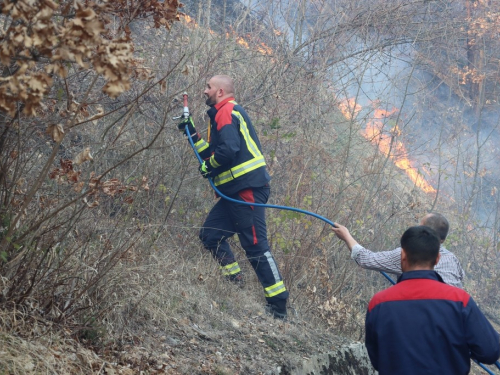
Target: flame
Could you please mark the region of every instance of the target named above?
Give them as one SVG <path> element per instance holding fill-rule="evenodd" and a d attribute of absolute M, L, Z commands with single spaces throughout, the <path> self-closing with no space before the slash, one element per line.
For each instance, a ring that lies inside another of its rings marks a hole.
<path fill-rule="evenodd" d="M 246 42 L 246 40 L 241 37 L 237 37 L 236 40 L 237 43 L 248 49 L 250 48 L 248 42 Z"/>
<path fill-rule="evenodd" d="M 263 55 L 272 55 L 274 50 L 265 44 L 266 43 L 261 42 L 258 44 L 254 45 L 251 47 L 247 40 L 240 36 L 236 37 L 236 42 L 242 46 L 247 49 L 249 49 L 253 48 Z M 230 33 L 226 33 L 226 36 L 229 37 Z"/>
<path fill-rule="evenodd" d="M 351 120 L 355 119 L 357 115 L 361 110 L 362 106 L 357 103 L 355 99 L 356 98 L 350 98 L 348 99 L 342 100 L 339 104 L 339 109 L 346 119 Z"/>
<path fill-rule="evenodd" d="M 197 22 L 193 18 L 186 14 L 181 14 L 181 16 L 185 23 L 191 26 L 198 27 L 198 26 Z"/>
<path fill-rule="evenodd" d="M 247 49 L 253 48 L 263 55 L 273 55 L 273 50 L 263 42 L 259 42 L 258 44 L 251 47 L 247 40 L 240 36 L 236 36 L 236 42 L 240 45 Z M 199 27 L 195 19 L 186 14 L 181 14 L 181 19 L 190 27 L 195 27 L 195 28 Z M 236 34 L 234 32 L 230 33 L 226 31 L 225 37 L 229 39 L 232 35 Z M 214 31 L 208 28 L 208 32 L 212 35 L 219 35 Z M 273 29 L 274 33 L 277 35 L 281 35 L 281 32 Z"/>
<path fill-rule="evenodd" d="M 398 112 L 397 108 L 386 110 L 378 108 L 379 102 L 373 102 L 375 108 L 373 118 L 366 124 L 366 128 L 362 131 L 362 135 L 373 144 L 377 145 L 380 151 L 391 159 L 397 167 L 401 169 L 407 174 L 414 184 L 427 193 L 435 193 L 436 191 L 425 179 L 423 175 L 419 173 L 417 169 L 409 158 L 408 153 L 403 143 L 394 139 L 401 135 L 401 131 L 397 125 L 392 128 L 388 133 L 383 131 L 384 127 L 383 119 L 387 118 Z M 350 98 L 342 101 L 339 105 L 339 109 L 348 120 L 354 119 L 362 109 L 362 106 L 355 102 L 355 98 Z"/>
<path fill-rule="evenodd" d="M 375 108 L 373 119 L 367 123 L 363 136 L 378 146 L 379 150 L 392 159 L 395 165 L 406 173 L 414 183 L 414 184 L 427 193 L 435 193 L 436 191 L 425 179 L 423 175 L 419 173 L 417 169 L 409 158 L 408 153 L 403 143 L 399 141 L 393 141 L 393 138 L 401 135 L 401 131 L 397 125 L 391 129 L 389 134 L 383 132 L 384 125 L 382 120 L 398 112 L 398 108 L 394 108 L 390 111 L 379 108 Z"/>
<path fill-rule="evenodd" d="M 271 55 L 273 54 L 273 50 L 268 46 L 265 43 L 261 42 L 259 46 L 256 47 L 257 51 L 264 55 Z"/>

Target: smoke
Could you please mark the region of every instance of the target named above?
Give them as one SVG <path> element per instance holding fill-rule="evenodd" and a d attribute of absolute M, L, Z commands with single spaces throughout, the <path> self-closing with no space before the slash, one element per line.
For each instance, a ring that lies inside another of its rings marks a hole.
<path fill-rule="evenodd" d="M 351 108 L 356 105 L 361 127 L 378 120 L 377 125 L 381 133 L 391 134 L 394 124 L 377 115 L 381 111 L 393 113 L 397 109 L 397 124 L 399 136 L 412 166 L 416 168 L 435 189 L 439 190 L 439 196 L 445 203 L 454 205 L 459 212 L 471 213 L 474 218 L 487 225 L 495 216 L 497 201 L 499 200 L 500 176 L 497 166 L 500 160 L 500 136 L 499 132 L 500 114 L 498 107 L 485 108 L 478 113 L 467 101 L 460 97 L 440 79 L 415 62 L 415 51 L 412 45 L 404 45 L 371 53 L 368 59 L 351 58 L 336 66 L 332 76 L 334 86 L 340 88 L 339 97 L 349 98 Z M 357 41 L 349 47 L 353 50 L 361 50 L 367 46 Z M 367 129 L 359 128 L 363 132 Z"/>

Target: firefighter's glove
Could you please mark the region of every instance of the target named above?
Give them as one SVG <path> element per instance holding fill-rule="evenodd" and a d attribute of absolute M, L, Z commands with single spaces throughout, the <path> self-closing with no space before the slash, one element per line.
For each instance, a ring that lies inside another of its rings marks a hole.
<path fill-rule="evenodd" d="M 178 129 L 186 135 L 188 134 L 186 130 L 186 128 L 189 132 L 189 134 L 192 138 L 193 142 L 197 142 L 199 138 L 199 136 L 197 133 L 191 116 L 190 115 L 187 119 L 183 119 L 178 125 Z"/>
<path fill-rule="evenodd" d="M 199 170 L 203 177 L 206 178 L 211 177 L 212 168 L 210 166 L 208 162 L 208 165 L 206 161 L 204 161 L 200 164 L 199 169 Z"/>

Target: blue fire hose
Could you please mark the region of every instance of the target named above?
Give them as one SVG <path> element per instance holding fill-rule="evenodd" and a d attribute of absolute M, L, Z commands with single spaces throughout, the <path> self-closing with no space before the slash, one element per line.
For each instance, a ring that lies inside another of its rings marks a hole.
<path fill-rule="evenodd" d="M 491 375 L 495 375 L 492 371 L 487 368 L 486 366 L 474 359 L 473 360 L 474 362 L 489 374 Z M 500 368 L 497 360 L 496 365 L 496 366 Z"/>
<path fill-rule="evenodd" d="M 334 223 L 330 220 L 318 214 L 309 211 L 287 206 L 275 205 L 269 204 L 251 203 L 234 199 L 222 194 L 213 182 L 212 178 L 209 177 L 208 180 L 213 190 L 222 198 L 229 201 L 240 204 L 252 206 L 256 206 L 268 208 L 272 208 L 292 211 L 312 216 L 325 222 L 329 224 L 333 227 L 336 227 Z M 195 154 L 200 164 L 204 163 L 200 156 L 196 150 L 195 146 L 190 133 L 186 125 L 185 131 L 186 135 Z M 184 104 L 184 118 L 189 118 L 189 112 L 187 109 L 187 96 L 186 94 Z M 487 368 L 481 363 L 475 360 L 474 361 L 490 375 L 496 375 Z M 379 271 L 391 284 L 396 285 L 392 278 L 387 275 L 384 271 Z M 500 369 L 500 364 L 497 360 L 495 364 L 498 369 Z"/>

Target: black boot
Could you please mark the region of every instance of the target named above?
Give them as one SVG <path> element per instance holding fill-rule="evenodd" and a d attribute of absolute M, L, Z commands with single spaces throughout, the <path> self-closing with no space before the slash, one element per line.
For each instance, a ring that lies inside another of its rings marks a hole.
<path fill-rule="evenodd" d="M 282 320 L 286 319 L 287 315 L 287 311 L 286 306 L 287 300 L 279 300 L 277 301 L 273 301 L 273 303 L 268 303 L 265 308 L 266 312 L 271 315 L 276 319 L 280 319 Z"/>
<path fill-rule="evenodd" d="M 244 278 L 242 273 L 240 271 L 239 273 L 232 275 L 226 276 L 226 280 L 227 280 L 233 283 L 241 288 L 244 286 Z"/>

